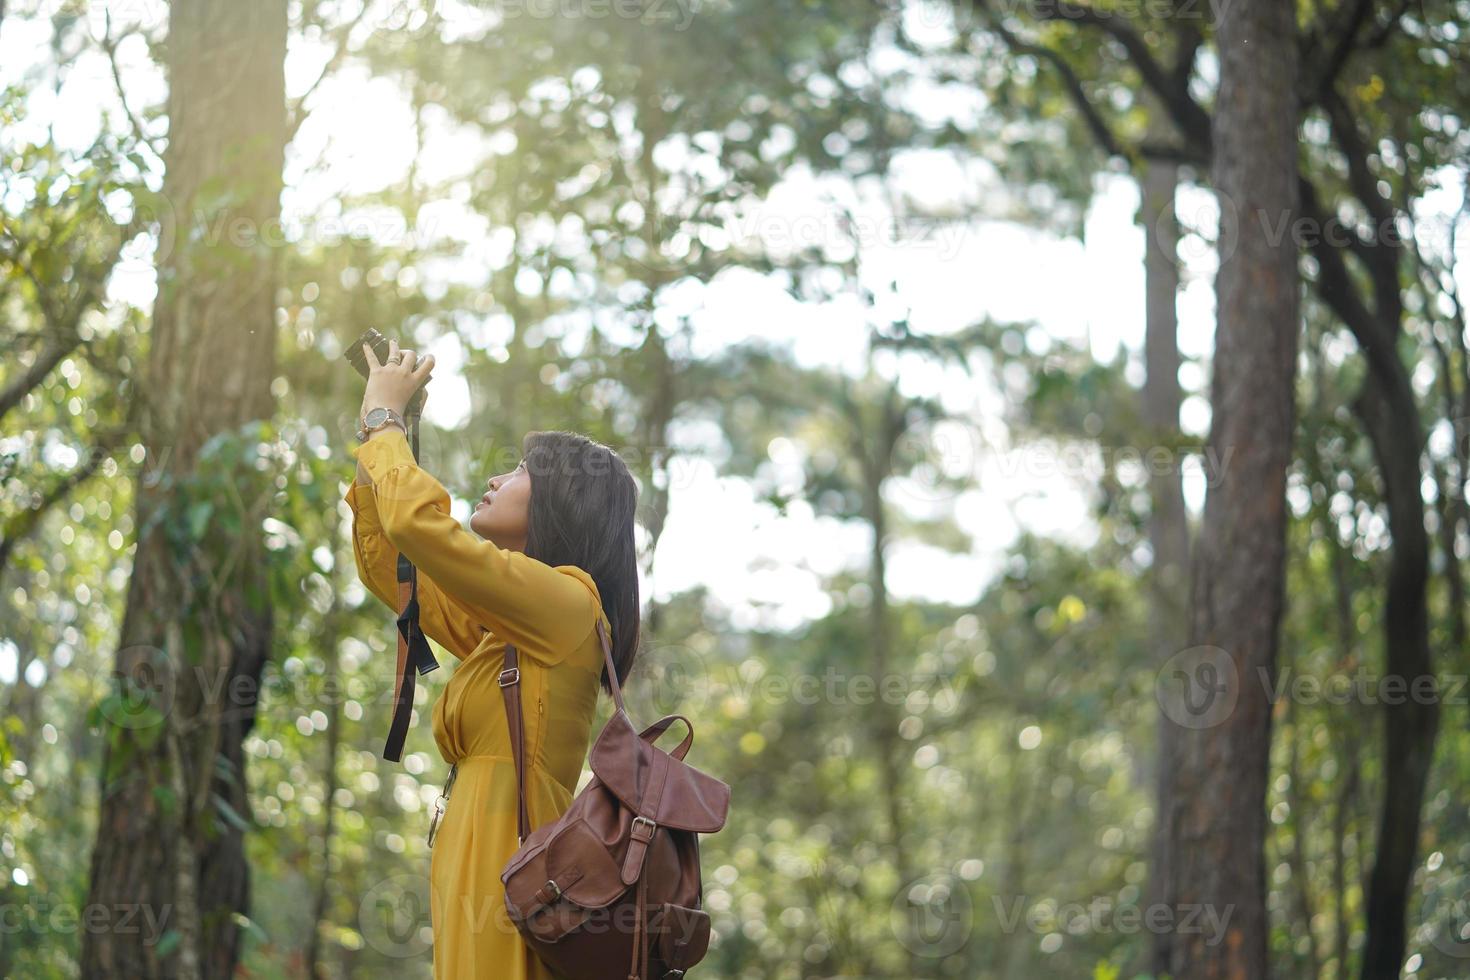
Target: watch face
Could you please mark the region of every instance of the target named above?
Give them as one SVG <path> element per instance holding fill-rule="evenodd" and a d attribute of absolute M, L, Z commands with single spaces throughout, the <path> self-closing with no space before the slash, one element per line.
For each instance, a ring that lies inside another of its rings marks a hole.
<path fill-rule="evenodd" d="M 365 426 L 371 428 L 383 424 L 387 419 L 387 409 L 379 407 L 373 409 L 368 412 L 365 418 Z"/>

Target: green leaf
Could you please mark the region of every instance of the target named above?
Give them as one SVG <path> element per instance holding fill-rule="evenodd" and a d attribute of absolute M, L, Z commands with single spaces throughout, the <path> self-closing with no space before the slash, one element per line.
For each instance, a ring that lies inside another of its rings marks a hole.
<path fill-rule="evenodd" d="M 193 540 L 199 540 L 203 538 L 206 527 L 213 510 L 213 503 L 208 500 L 202 500 L 191 505 L 188 510 L 188 520 L 190 535 Z"/>
<path fill-rule="evenodd" d="M 159 784 L 152 786 L 152 795 L 158 802 L 165 813 L 174 813 L 177 802 L 177 796 L 170 786 Z"/>
<path fill-rule="evenodd" d="M 183 936 L 177 929 L 169 929 L 159 938 L 155 953 L 160 958 L 165 958 L 171 955 L 178 947 Z"/>
<path fill-rule="evenodd" d="M 213 798 L 216 808 L 228 823 L 243 833 L 249 831 L 250 826 L 238 812 L 232 807 L 228 801 L 218 794 L 213 794 Z"/>

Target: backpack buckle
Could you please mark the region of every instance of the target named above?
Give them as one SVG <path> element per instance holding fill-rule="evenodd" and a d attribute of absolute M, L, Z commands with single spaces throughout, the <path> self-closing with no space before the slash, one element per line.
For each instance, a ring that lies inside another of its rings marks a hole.
<path fill-rule="evenodd" d="M 518 683 L 520 679 L 520 674 L 519 667 L 513 667 L 502 670 L 499 675 L 498 680 L 499 686 L 503 687 Z M 508 680 L 507 675 L 511 675 Z"/>
<path fill-rule="evenodd" d="M 656 825 L 655 821 L 642 815 L 634 816 L 631 831 L 633 837 L 649 841 L 652 838 Z M 647 826 L 647 838 L 642 838 L 637 832 L 637 827 L 641 823 Z"/>

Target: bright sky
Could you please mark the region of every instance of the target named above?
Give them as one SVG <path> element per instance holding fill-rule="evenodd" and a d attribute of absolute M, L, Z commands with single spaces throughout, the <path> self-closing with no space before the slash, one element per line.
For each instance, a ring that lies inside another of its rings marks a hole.
<path fill-rule="evenodd" d="M 864 274 L 880 294 L 893 279 L 916 332 L 944 333 L 986 316 L 1038 324 L 1027 343 L 1086 339 L 1099 357 L 1142 344 L 1144 231 L 1134 225 L 1137 192 L 1129 179 L 1105 179 L 1086 223 L 1085 241 L 1066 240 L 1014 224 L 990 222 L 942 232 L 930 240 L 892 240 L 875 202 L 860 203 L 858 213 L 873 219 L 861 245 Z M 895 482 L 888 496 L 894 506 L 920 513 L 948 507 L 976 544 L 960 556 L 904 541 L 893 546 L 887 579 L 894 596 L 972 602 L 1001 564 L 1021 527 L 1083 543 L 1096 533 L 1086 503 L 1087 473 L 1012 450 L 998 419 L 998 395 L 989 380 L 919 363 L 888 361 L 907 393 L 934 392 L 965 424 L 948 428 L 948 465 L 973 474 L 973 486 L 952 499 L 937 499 L 926 487 Z M 670 518 L 655 562 L 654 596 L 663 597 L 702 584 L 729 607 L 739 625 L 792 627 L 829 610 L 822 579 L 843 568 L 864 568 L 868 548 L 865 530 L 818 519 L 800 505 L 780 518 L 740 480 L 721 478 L 708 463 L 691 457 L 676 464 Z M 318 89 L 307 121 L 289 152 L 284 210 L 289 220 L 307 214 L 303 234 L 331 235 L 319 216 L 335 214 L 333 199 L 343 192 L 379 189 L 407 169 L 415 145 L 407 104 L 392 82 L 365 78 L 349 68 Z M 863 362 L 866 320 L 851 302 L 804 307 L 758 274 L 732 268 L 708 284 L 690 283 L 667 293 L 661 317 L 688 311 L 694 326 L 696 351 L 711 351 L 755 337 L 788 343 L 800 362 L 854 368 Z M 69 71 L 57 96 L 44 85 L 33 98 L 31 120 L 53 120 L 59 142 L 76 147 L 92 140 L 101 106 L 117 105 L 107 62 L 94 51 Z M 833 227 L 819 195 L 824 189 L 856 200 L 851 183 L 792 172 L 749 225 L 767 232 Z M 428 234 L 452 236 L 464 243 L 463 275 L 479 275 L 504 250 L 504 237 L 452 199 L 426 210 Z M 1209 350 L 1213 307 L 1208 249 L 1185 249 L 1192 284 L 1180 295 L 1181 347 L 1192 356 Z M 29 71 L 49 68 L 49 24 L 10 14 L 0 34 L 0 83 L 12 84 Z M 449 338 L 434 349 L 438 362 L 430 421 L 473 433 L 459 341 Z M 913 153 L 898 161 L 897 188 L 931 200 L 946 187 L 975 192 L 974 177 L 948 155 Z M 164 99 L 164 83 L 135 36 L 119 52 L 128 99 L 135 109 Z M 480 158 L 479 139 L 436 126 L 428 135 L 427 179 L 453 175 L 455 162 Z M 113 281 L 113 301 L 151 306 L 154 287 L 149 256 L 143 255 Z M 298 97 L 313 82 L 327 53 L 294 37 L 287 65 L 289 95 Z M 166 16 L 162 0 L 119 0 L 111 5 L 123 21 Z M 1208 225 L 1214 210 L 1209 195 L 1197 193 L 1181 199 L 1180 213 Z M 1197 397 L 1186 406 L 1184 424 L 1195 436 L 1205 433 L 1209 408 Z M 784 439 L 770 447 L 774 467 L 790 466 L 797 449 Z M 101 32 L 100 1 L 87 5 L 94 32 Z M 1190 480 L 1191 504 L 1199 505 L 1203 485 Z M 470 502 L 461 499 L 456 510 L 467 520 Z M 423 270 L 426 288 L 441 270 Z"/>

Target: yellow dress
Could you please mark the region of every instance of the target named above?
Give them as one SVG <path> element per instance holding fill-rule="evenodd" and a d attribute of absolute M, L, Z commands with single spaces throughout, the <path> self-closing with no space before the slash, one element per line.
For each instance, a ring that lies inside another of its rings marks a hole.
<path fill-rule="evenodd" d="M 354 551 L 360 578 L 369 590 L 397 613 L 396 561 L 400 549 L 417 567 L 422 632 L 460 660 L 433 707 L 433 733 L 443 759 L 460 767 L 431 852 L 430 885 L 434 980 L 469 980 L 482 977 L 553 980 L 554 976 L 527 948 L 507 917 L 500 872 L 518 848 L 516 779 L 502 694 L 497 682 L 507 640 L 518 649 L 527 760 L 527 804 L 532 829 L 562 816 L 573 798 L 591 738 L 603 660 L 593 618 L 600 616 L 611 639 L 597 586 L 589 574 L 575 565 L 549 566 L 522 553 L 501 548 L 464 528 L 449 512 L 449 496 L 441 484 L 415 462 L 406 436 L 396 427 L 352 449 L 372 479 L 372 487 L 353 484 L 344 495 L 353 512 Z"/>

